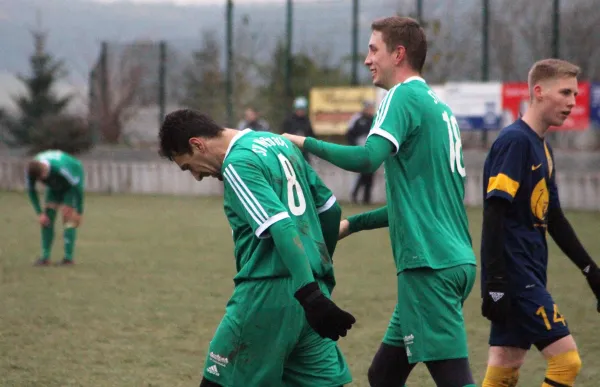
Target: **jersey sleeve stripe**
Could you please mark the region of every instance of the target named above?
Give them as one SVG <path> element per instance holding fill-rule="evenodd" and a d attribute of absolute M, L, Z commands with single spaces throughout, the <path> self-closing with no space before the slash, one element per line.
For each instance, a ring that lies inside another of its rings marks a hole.
<path fill-rule="evenodd" d="M 370 131 L 368 136 L 374 135 L 378 135 L 388 140 L 394 145 L 395 149 L 395 150 L 394 154 L 398 153 L 399 149 L 399 145 L 397 140 L 395 139 L 393 135 L 386 131 L 380 128 L 376 127 Z"/>
<path fill-rule="evenodd" d="M 268 217 L 266 212 L 255 197 L 236 171 L 232 164 L 227 166 L 232 174 L 233 178 L 238 182 L 242 189 L 242 191 L 246 193 L 250 199 L 250 205 L 254 204 L 258 210 L 258 215 L 262 215 L 265 221 Z"/>
<path fill-rule="evenodd" d="M 60 168 L 59 172 L 60 172 L 63 177 L 72 185 L 76 185 L 79 183 L 80 179 L 79 177 L 76 177 L 70 174 L 70 172 L 65 168 Z"/>
<path fill-rule="evenodd" d="M 513 198 L 514 198 L 518 190 L 520 184 L 505 174 L 501 173 L 495 176 L 490 177 L 487 188 L 487 192 L 488 194 L 493 191 L 496 190 L 502 191 L 508 194 Z"/>
<path fill-rule="evenodd" d="M 288 218 L 290 217 L 288 213 L 286 212 L 282 212 L 275 215 L 270 218 L 264 223 L 255 231 L 255 235 L 259 238 L 264 238 L 269 237 L 262 234 L 270 227 L 270 226 L 279 221 L 283 219 Z"/>
<path fill-rule="evenodd" d="M 264 219 L 258 216 L 254 209 L 248 205 L 248 204 L 242 193 L 240 192 L 236 182 L 232 178 L 230 173 L 226 168 L 224 175 L 225 178 L 232 188 L 245 209 L 249 213 L 252 218 L 258 225 L 262 225 L 264 223 Z"/>
<path fill-rule="evenodd" d="M 333 194 L 322 207 L 317 208 L 317 213 L 320 214 L 328 210 L 334 205 L 336 201 L 336 198 Z"/>

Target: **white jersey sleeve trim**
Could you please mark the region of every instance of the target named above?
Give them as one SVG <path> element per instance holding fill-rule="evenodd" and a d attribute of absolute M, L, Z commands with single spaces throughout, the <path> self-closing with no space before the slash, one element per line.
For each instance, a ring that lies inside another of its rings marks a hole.
<path fill-rule="evenodd" d="M 320 214 L 328 210 L 334 205 L 336 201 L 336 198 L 333 194 L 322 207 L 317 208 L 317 213 Z"/>
<path fill-rule="evenodd" d="M 225 168 L 224 176 L 225 178 L 232 188 L 245 209 L 255 222 L 260 226 L 268 220 L 268 215 L 256 198 L 237 173 L 231 164 Z"/>
<path fill-rule="evenodd" d="M 370 131 L 368 136 L 374 135 L 378 135 L 390 141 L 394 146 L 395 150 L 393 153 L 394 155 L 398 153 L 399 149 L 399 145 L 397 141 L 393 136 L 393 135 L 386 131 L 380 128 L 375 128 Z"/>
<path fill-rule="evenodd" d="M 283 219 L 288 218 L 290 217 L 288 213 L 286 212 L 282 212 L 275 215 L 268 219 L 262 224 L 259 226 L 255 232 L 255 234 L 257 237 L 262 239 L 272 237 L 268 233 L 264 235 L 263 234 L 267 231 L 270 226 L 279 221 Z"/>

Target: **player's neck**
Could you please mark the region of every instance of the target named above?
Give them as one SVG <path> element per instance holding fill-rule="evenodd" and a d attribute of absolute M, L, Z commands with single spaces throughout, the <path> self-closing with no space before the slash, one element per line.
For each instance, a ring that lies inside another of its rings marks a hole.
<path fill-rule="evenodd" d="M 395 74 L 393 81 L 393 84 L 389 86 L 388 90 L 399 84 L 404 82 L 408 79 L 412 77 L 421 77 L 421 74 L 411 69 L 398 69 L 398 70 Z"/>
<path fill-rule="evenodd" d="M 549 128 L 549 125 L 545 123 L 540 114 L 535 109 L 530 107 L 525 113 L 522 117 L 522 119 L 540 138 L 544 138 L 545 135 Z"/>
<path fill-rule="evenodd" d="M 237 129 L 225 128 L 222 135 L 218 138 L 219 144 L 219 155 L 220 161 L 223 161 L 231 143 L 236 135 L 240 133 Z"/>
<path fill-rule="evenodd" d="M 43 180 L 44 180 L 49 176 L 50 172 L 50 167 L 48 164 L 44 163 L 43 165 L 42 163 L 42 173 L 40 178 Z"/>

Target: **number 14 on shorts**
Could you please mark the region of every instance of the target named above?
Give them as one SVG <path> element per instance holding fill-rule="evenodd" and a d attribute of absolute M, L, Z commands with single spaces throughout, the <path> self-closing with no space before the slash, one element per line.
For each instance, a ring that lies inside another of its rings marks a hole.
<path fill-rule="evenodd" d="M 548 316 L 544 306 L 542 305 L 537 309 L 536 314 L 536 315 L 541 316 L 548 331 L 552 329 L 552 327 L 548 318 Z M 553 314 L 553 322 L 556 323 L 561 323 L 565 326 L 566 326 L 566 322 L 564 317 L 559 313 L 558 308 L 556 304 L 553 304 L 554 313 Z"/>

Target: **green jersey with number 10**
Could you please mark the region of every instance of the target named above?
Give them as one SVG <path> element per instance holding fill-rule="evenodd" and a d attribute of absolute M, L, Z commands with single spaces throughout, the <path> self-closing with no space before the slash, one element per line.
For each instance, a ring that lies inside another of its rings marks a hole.
<path fill-rule="evenodd" d="M 282 136 L 266 132 L 257 132 L 247 129 L 237 134 L 229 145 L 221 170 L 224 180 L 224 209 L 233 233 L 237 272 L 234 282 L 250 279 L 263 279 L 290 276 L 289 272 L 279 256 L 268 230 L 271 225 L 283 219 L 291 218 L 296 226 L 313 272 L 315 278 L 333 278 L 332 261 L 324 241 L 318 214 L 326 211 L 334 205 L 336 198 L 305 160 L 298 148 Z"/>
<path fill-rule="evenodd" d="M 398 272 L 412 268 L 427 267 L 438 269 L 469 263 L 476 264 L 468 227 L 468 221 L 464 204 L 464 182 L 466 175 L 462 154 L 460 132 L 457 121 L 449 107 L 437 97 L 421 77 L 412 77 L 390 89 L 378 109 L 369 135 L 379 135 L 389 140 L 394 146 L 394 154 L 384 162 L 389 226 L 393 253 Z"/>

